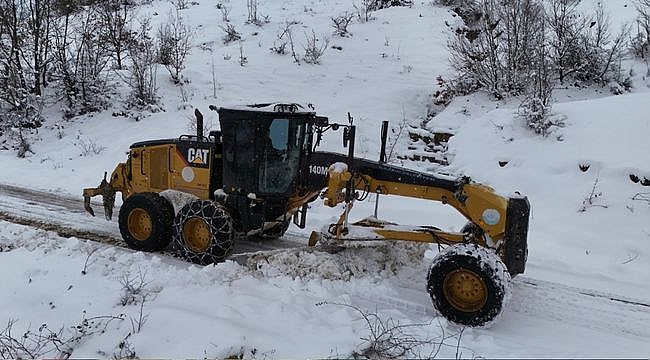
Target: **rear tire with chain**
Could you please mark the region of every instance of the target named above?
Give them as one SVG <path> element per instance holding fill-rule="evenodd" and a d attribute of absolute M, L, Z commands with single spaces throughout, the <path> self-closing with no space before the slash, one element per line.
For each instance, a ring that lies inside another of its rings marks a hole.
<path fill-rule="evenodd" d="M 210 200 L 196 200 L 185 205 L 178 213 L 174 219 L 173 226 L 173 236 L 174 246 L 182 258 L 197 264 L 206 265 L 223 261 L 232 251 L 234 244 L 234 230 L 232 218 L 224 207 Z"/>
<path fill-rule="evenodd" d="M 167 247 L 171 240 L 172 236 L 172 222 L 174 218 L 174 211 L 171 203 L 156 193 L 147 192 L 143 193 L 136 193 L 127 198 L 120 209 L 118 221 L 120 232 L 124 240 L 131 249 L 149 252 L 159 251 Z"/>
<path fill-rule="evenodd" d="M 447 247 L 434 260 L 429 269 L 427 287 L 435 309 L 448 320 L 458 324 L 475 327 L 486 327 L 492 325 L 504 311 L 511 297 L 510 276 L 505 265 L 497 255 L 486 248 L 473 244 L 459 244 Z"/>

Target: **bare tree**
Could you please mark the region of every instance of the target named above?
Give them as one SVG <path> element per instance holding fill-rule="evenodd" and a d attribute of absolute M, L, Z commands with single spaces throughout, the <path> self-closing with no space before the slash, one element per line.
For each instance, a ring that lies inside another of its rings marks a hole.
<path fill-rule="evenodd" d="M 247 1 L 248 19 L 248 23 L 256 24 L 257 25 L 261 24 L 260 19 L 259 21 L 257 10 L 258 4 L 258 0 L 246 0 Z"/>
<path fill-rule="evenodd" d="M 582 36 L 582 43 L 584 55 L 584 64 L 576 74 L 580 80 L 591 81 L 598 81 L 603 84 L 607 83 L 610 80 L 620 80 L 619 68 L 619 63 L 622 57 L 629 31 L 629 25 L 625 24 L 617 34 L 612 38 L 610 30 L 611 23 L 609 15 L 605 11 L 602 3 L 598 2 L 595 11 L 589 25 Z"/>
<path fill-rule="evenodd" d="M 0 43 L 0 62 L 12 76 L 18 76 L 12 81 L 14 86 L 18 86 L 28 92 L 40 96 L 42 92 L 42 87 L 46 85 L 46 66 L 50 59 L 50 35 L 52 14 L 51 9 L 51 0 L 0 0 Z M 10 98 L 19 94 L 9 94 Z M 13 105 L 17 102 L 13 101 L 8 102 Z"/>
<path fill-rule="evenodd" d="M 450 42 L 451 62 L 459 76 L 455 82 L 459 84 L 476 81 L 479 85 L 499 98 L 505 95 L 529 94 L 531 84 L 535 89 L 536 99 L 546 102 L 539 92 L 541 83 L 530 77 L 541 76 L 546 77 L 551 74 L 545 69 L 543 75 L 539 71 L 540 58 L 539 51 L 543 49 L 552 66 L 562 84 L 569 76 L 580 81 L 598 82 L 603 85 L 612 80 L 621 82 L 620 64 L 630 26 L 625 25 L 615 36 L 611 36 L 609 17 L 600 1 L 592 18 L 586 18 L 577 12 L 577 6 L 580 0 L 549 0 L 546 11 L 539 0 L 481 0 L 473 10 L 459 13 L 467 25 L 456 29 L 456 35 Z"/>
<path fill-rule="evenodd" d="M 1 0 L 0 5 L 0 65 L 2 69 L 1 78 L 0 97 L 9 109 L 19 111 L 25 107 L 24 100 L 29 91 L 29 82 L 25 75 L 25 65 L 23 59 L 24 41 L 28 36 L 23 25 L 27 20 L 27 13 L 23 7 L 22 2 L 14 0 Z"/>
<path fill-rule="evenodd" d="M 137 41 L 132 44 L 129 49 L 130 58 L 132 63 L 130 69 L 130 76 L 127 81 L 131 88 L 130 105 L 141 108 L 158 103 L 156 80 L 157 67 L 155 62 L 156 56 L 154 42 L 150 35 L 151 27 L 149 19 L 142 19 L 136 37 Z"/>
<path fill-rule="evenodd" d="M 647 58 L 650 51 L 650 0 L 637 0 L 636 7 L 638 15 L 637 24 L 638 32 L 641 37 L 641 52 L 637 55 L 643 58 Z"/>
<path fill-rule="evenodd" d="M 411 6 L 413 2 L 412 0 L 374 0 L 373 3 L 373 10 L 377 10 L 391 7 L 402 6 Z"/>
<path fill-rule="evenodd" d="M 632 40 L 632 45 L 636 56 L 645 60 L 647 71 L 646 70 L 647 75 L 650 75 L 650 4 L 650 0 L 637 0 L 636 7 L 638 15 L 636 23 L 637 27 L 637 35 Z"/>
<path fill-rule="evenodd" d="M 535 62 L 531 58 L 532 54 L 532 50 L 541 45 L 533 41 L 534 34 L 542 34 L 541 39 L 544 40 L 542 25 L 545 16 L 543 7 L 538 0 L 510 0 L 497 7 L 498 15 L 500 19 L 499 29 L 503 32 L 502 47 L 504 44 L 505 82 L 506 90 L 511 93 L 519 94 L 526 90 L 527 76 L 530 70 L 530 65 Z"/>
<path fill-rule="evenodd" d="M 531 54 L 529 58 L 531 62 L 531 70 L 529 78 L 529 86 L 526 90 L 526 96 L 520 105 L 518 111 L 518 115 L 523 118 L 529 128 L 533 129 L 536 133 L 546 136 L 550 133 L 553 126 L 559 125 L 550 120 L 550 116 L 552 104 L 553 78 L 551 60 L 549 53 L 550 46 L 546 44 L 546 29 L 547 21 L 541 20 L 539 32 L 531 34 L 531 41 L 539 45 L 530 48 Z"/>
<path fill-rule="evenodd" d="M 158 52 L 158 60 L 169 72 L 174 83 L 179 83 L 181 80 L 181 72 L 185 67 L 185 60 L 191 51 L 191 40 L 193 36 L 190 26 L 185 23 L 178 10 L 174 12 L 170 12 L 168 21 L 160 26 L 158 30 L 158 39 L 159 43 Z"/>
<path fill-rule="evenodd" d="M 0 76 L 0 110 L 13 112 L 17 113 L 12 118 L 24 124 L 33 114 L 28 111 L 36 105 L 32 103 L 42 92 L 42 88 L 45 84 L 46 65 L 49 60 L 50 51 L 48 38 L 50 23 L 49 0 L 32 0 L 28 1 L 10 0 L 0 0 L 0 68 L 3 72 Z M 6 119 L 0 123 L 9 123 Z"/>
<path fill-rule="evenodd" d="M 29 0 L 29 30 L 31 37 L 31 42 L 32 66 L 34 79 L 34 83 L 32 93 L 40 96 L 42 93 L 41 88 L 47 84 L 46 72 L 47 66 L 50 60 L 50 46 L 51 24 L 52 15 L 51 8 L 51 0 Z"/>
<path fill-rule="evenodd" d="M 48 33 L 50 21 L 49 4 L 48 0 L 32 1 L 0 0 L 0 137 L 6 145 L 15 150 L 18 157 L 24 157 L 29 153 L 33 153 L 30 143 L 29 134 L 43 124 L 43 118 L 41 114 L 42 106 L 42 88 L 45 84 L 46 65 L 49 55 Z"/>
<path fill-rule="evenodd" d="M 361 0 L 360 6 L 353 5 L 357 13 L 358 20 L 361 22 L 367 22 L 373 19 L 372 15 L 371 15 L 374 10 L 376 10 L 376 6 L 377 0 Z"/>
<path fill-rule="evenodd" d="M 472 79 L 499 99 L 504 95 L 505 83 L 505 65 L 503 60 L 502 43 L 503 30 L 499 27 L 501 22 L 497 10 L 498 4 L 496 0 L 484 0 L 477 6 L 480 13 L 477 21 L 473 24 L 473 28 L 464 29 L 456 32 L 456 37 L 449 42 L 450 55 L 450 62 L 457 72 L 460 78 Z"/>
<path fill-rule="evenodd" d="M 106 104 L 105 96 L 107 85 L 107 81 L 104 71 L 109 61 L 108 53 L 100 46 L 99 35 L 100 24 L 97 12 L 92 7 L 78 14 L 66 14 L 56 29 L 54 38 L 55 46 L 56 76 L 60 83 L 61 93 L 68 103 L 64 114 L 69 117 L 101 110 Z"/>
<path fill-rule="evenodd" d="M 547 17 L 550 30 L 550 55 L 559 78 L 560 83 L 564 83 L 566 77 L 576 72 L 580 67 L 583 60 L 581 55 L 580 40 L 585 28 L 587 24 L 585 18 L 580 16 L 578 12 L 577 7 L 581 0 L 550 0 L 549 8 L 547 12 Z"/>
<path fill-rule="evenodd" d="M 124 59 L 128 53 L 128 47 L 133 40 L 133 36 L 131 28 L 131 22 L 133 17 L 133 13 L 129 4 L 123 0 L 106 0 L 97 5 L 101 23 L 100 32 L 100 39 L 102 46 L 104 46 L 109 54 L 114 58 L 118 71 L 123 69 Z"/>
<path fill-rule="evenodd" d="M 191 2 L 188 0 L 174 0 L 173 2 L 176 9 L 177 10 L 184 10 L 188 8 Z"/>

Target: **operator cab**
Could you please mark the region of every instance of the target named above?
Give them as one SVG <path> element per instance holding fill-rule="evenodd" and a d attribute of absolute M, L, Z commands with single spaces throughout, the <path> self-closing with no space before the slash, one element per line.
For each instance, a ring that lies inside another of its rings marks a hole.
<path fill-rule="evenodd" d="M 315 116 L 314 111 L 305 111 L 305 108 L 297 104 L 256 104 L 252 105 L 218 109 L 223 139 L 224 174 L 223 190 L 228 194 L 289 195 L 294 192 L 294 186 L 301 171 L 301 162 L 310 151 L 312 135 L 311 125 Z"/>
<path fill-rule="evenodd" d="M 297 104 L 268 103 L 233 107 L 223 107 L 216 109 L 219 115 L 223 145 L 223 191 L 226 196 L 225 203 L 228 207 L 238 209 L 241 215 L 240 222 L 244 231 L 259 228 L 266 222 L 286 217 L 287 213 L 296 209 L 290 209 L 290 199 L 300 191 L 301 179 L 306 178 L 313 137 L 313 127 L 318 121 L 323 122 L 325 118 L 317 117 L 314 111 Z"/>

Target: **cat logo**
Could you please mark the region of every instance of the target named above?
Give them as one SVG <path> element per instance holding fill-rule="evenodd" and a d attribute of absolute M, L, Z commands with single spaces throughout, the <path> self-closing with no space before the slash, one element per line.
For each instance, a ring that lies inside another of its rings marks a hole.
<path fill-rule="evenodd" d="M 209 149 L 202 149 L 188 148 L 187 153 L 187 160 L 189 164 L 197 166 L 207 166 L 209 159 Z"/>

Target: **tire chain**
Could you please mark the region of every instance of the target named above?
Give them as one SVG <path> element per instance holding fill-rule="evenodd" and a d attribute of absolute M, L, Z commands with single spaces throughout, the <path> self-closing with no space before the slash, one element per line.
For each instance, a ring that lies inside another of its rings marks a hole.
<path fill-rule="evenodd" d="M 233 226 L 232 219 L 226 210 L 210 201 L 195 201 L 188 204 L 182 209 L 178 213 L 173 223 L 173 230 L 174 244 L 182 257 L 194 263 L 206 265 L 206 264 L 222 262 L 231 253 L 234 246 L 233 237 Z M 210 232 L 212 235 L 212 240 L 208 249 L 202 253 L 198 253 L 190 249 L 185 243 L 183 236 L 183 227 L 186 221 L 194 217 L 203 219 L 210 228 Z"/>

